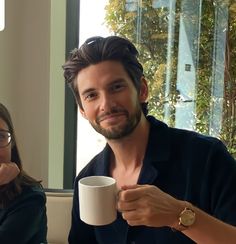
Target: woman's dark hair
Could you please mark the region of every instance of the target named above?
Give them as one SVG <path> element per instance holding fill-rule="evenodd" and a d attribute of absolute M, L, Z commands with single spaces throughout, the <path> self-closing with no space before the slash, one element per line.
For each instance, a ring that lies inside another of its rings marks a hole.
<path fill-rule="evenodd" d="M 7 124 L 9 132 L 10 132 L 11 136 L 11 161 L 15 163 L 17 163 L 16 164 L 20 170 L 20 172 L 16 178 L 9 183 L 5 185 L 0 186 L 0 206 L 2 207 L 6 207 L 15 197 L 21 193 L 23 185 L 24 186 L 36 186 L 40 185 L 40 181 L 38 181 L 31 177 L 23 170 L 22 165 L 22 164 L 19 152 L 16 142 L 16 138 L 12 121 L 10 114 L 6 107 L 2 104 L 0 102 L 0 118 Z"/>
<path fill-rule="evenodd" d="M 77 102 L 81 109 L 83 109 L 81 101 L 77 87 L 75 81 L 76 77 L 81 70 L 87 67 L 92 64 L 96 64 L 103 61 L 112 60 L 120 62 L 132 80 L 137 91 L 140 91 L 141 78 L 143 75 L 143 67 L 139 62 L 137 58 L 138 56 L 138 52 L 134 45 L 128 40 L 124 38 L 116 36 L 112 36 L 106 37 L 95 36 L 88 39 L 84 42 L 79 49 L 75 49 L 71 52 L 69 57 L 66 63 L 62 66 L 64 70 L 64 76 L 66 81 L 71 88 L 75 96 Z M 142 103 L 142 108 L 145 115 L 147 114 L 147 103 Z"/>

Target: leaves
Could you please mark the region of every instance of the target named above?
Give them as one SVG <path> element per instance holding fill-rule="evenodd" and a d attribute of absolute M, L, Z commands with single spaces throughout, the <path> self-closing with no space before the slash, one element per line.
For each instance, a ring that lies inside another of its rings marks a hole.
<path fill-rule="evenodd" d="M 176 105 L 178 96 L 177 91 L 178 52 L 179 48 L 179 37 L 180 21 L 184 19 L 186 28 L 199 25 L 199 33 L 191 33 L 196 36 L 192 39 L 188 39 L 191 50 L 198 59 L 195 64 L 196 74 L 196 92 L 195 111 L 192 111 L 195 121 L 195 130 L 205 134 L 214 134 L 214 129 L 212 126 L 215 118 L 213 114 L 215 107 L 223 103 L 222 118 L 222 125 L 218 136 L 223 140 L 234 157 L 236 157 L 236 7 L 235 0 L 210 0 L 202 1 L 201 11 L 198 13 L 195 8 L 190 8 L 186 1 L 176 1 L 176 5 L 172 12 L 166 7 L 153 8 L 153 1 L 149 0 L 136 1 L 116 0 L 110 0 L 106 7 L 106 23 L 110 31 L 115 34 L 129 39 L 135 44 L 138 49 L 140 54 L 139 59 L 143 65 L 150 90 L 149 105 L 149 113 L 162 120 L 165 119 L 170 125 L 175 126 L 175 121 Z M 223 93 L 218 98 L 217 90 L 213 86 L 223 86 Z M 174 32 L 170 33 L 170 19 L 174 19 L 172 27 Z M 166 118 L 164 109 L 168 107 L 170 117 Z M 226 46 L 220 43 L 225 40 Z"/>

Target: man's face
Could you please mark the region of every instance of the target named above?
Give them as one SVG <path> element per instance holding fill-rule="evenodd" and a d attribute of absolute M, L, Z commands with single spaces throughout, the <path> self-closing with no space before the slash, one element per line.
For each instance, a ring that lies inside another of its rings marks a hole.
<path fill-rule="evenodd" d="M 146 95 L 140 95 L 135 88 L 132 81 L 121 63 L 116 61 L 104 61 L 97 64 L 88 66 L 88 67 L 80 71 L 76 81 L 83 108 L 81 111 L 82 115 L 87 119 L 96 131 L 108 139 L 118 139 L 127 136 L 135 129 L 141 118 L 142 111 L 140 103 L 146 100 Z M 141 94 L 142 89 L 146 88 L 146 83 L 141 86 Z"/>

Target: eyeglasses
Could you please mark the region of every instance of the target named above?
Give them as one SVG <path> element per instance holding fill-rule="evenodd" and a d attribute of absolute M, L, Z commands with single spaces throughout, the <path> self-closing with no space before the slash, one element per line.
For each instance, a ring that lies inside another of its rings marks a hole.
<path fill-rule="evenodd" d="M 5 130 L 0 130 L 0 148 L 2 148 L 7 147 L 10 143 L 12 139 L 11 133 L 9 131 Z"/>

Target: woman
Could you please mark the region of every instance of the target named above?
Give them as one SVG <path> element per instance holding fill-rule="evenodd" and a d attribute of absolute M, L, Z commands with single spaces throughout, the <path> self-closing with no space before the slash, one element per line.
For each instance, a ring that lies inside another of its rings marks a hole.
<path fill-rule="evenodd" d="M 22 168 L 22 165 L 17 146 L 12 121 L 8 111 L 4 105 L 0 103 L 0 243 L 3 244 L 37 244 L 46 243 L 47 226 L 46 209 L 45 205 L 46 201 L 45 194 L 39 181 L 35 180 L 24 172 Z"/>

